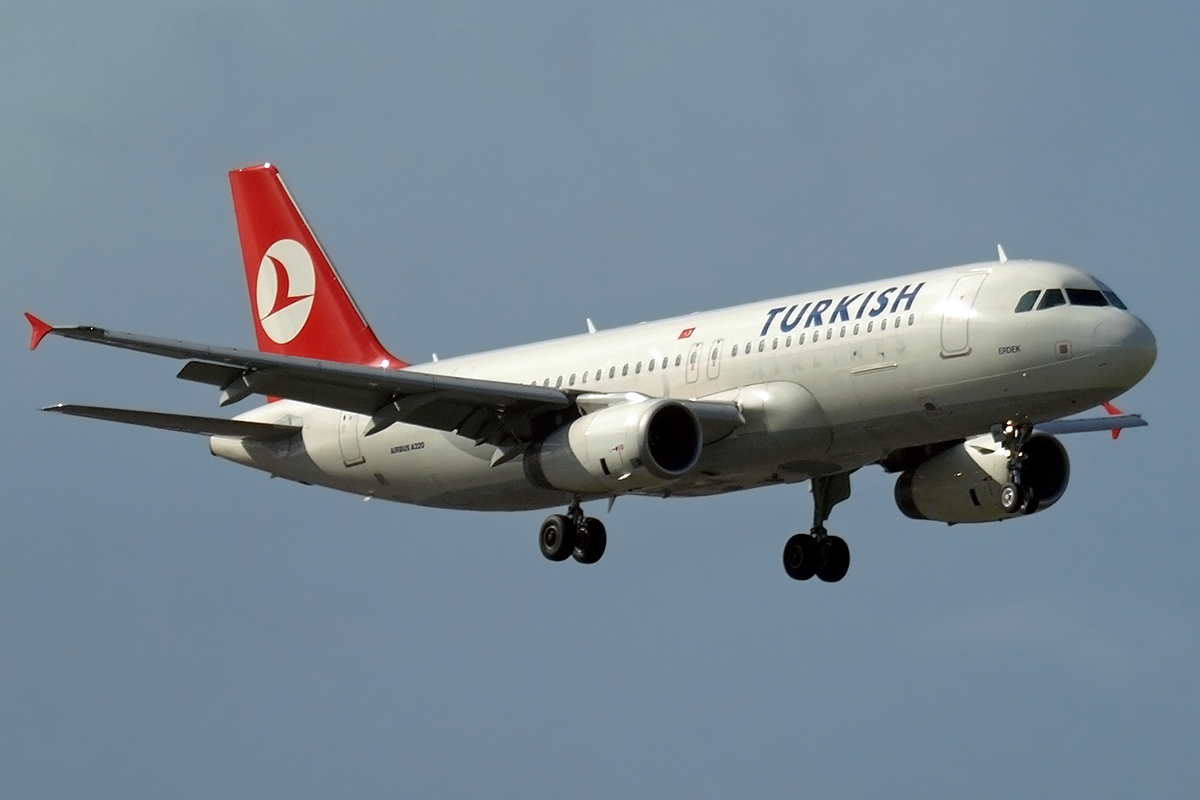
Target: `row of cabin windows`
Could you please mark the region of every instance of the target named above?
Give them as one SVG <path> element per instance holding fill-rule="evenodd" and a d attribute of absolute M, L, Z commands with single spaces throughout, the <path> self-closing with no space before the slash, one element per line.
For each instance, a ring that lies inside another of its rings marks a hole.
<path fill-rule="evenodd" d="M 578 378 L 580 384 L 584 385 L 588 383 L 590 372 L 572 373 L 566 380 L 568 387 L 575 386 Z M 634 374 L 641 374 L 645 362 L 647 370 L 652 373 L 660 363 L 655 359 L 647 362 L 638 361 L 634 366 Z M 784 347 L 792 347 L 794 340 L 799 346 L 806 343 L 806 333 L 801 333 L 797 338 L 789 334 L 784 341 Z M 892 327 L 899 329 L 905 321 L 902 316 L 896 316 Z M 661 359 L 661 369 L 668 369 L 671 359 L 667 355 Z M 859 335 L 861 331 L 861 323 L 855 323 L 852 327 L 851 335 Z M 692 352 L 689 358 L 689 364 L 696 365 L 699 359 L 698 353 Z M 617 366 L 609 367 L 607 378 L 612 379 L 616 378 Z M 630 364 L 626 363 L 621 368 L 621 377 L 629 376 Z M 603 379 L 603 369 L 597 369 L 594 374 L 594 383 Z M 850 326 L 842 325 L 839 331 L 839 338 L 845 338 Z M 834 339 L 834 328 L 829 327 L 823 339 L 828 340 Z M 815 343 L 821 340 L 821 334 L 818 330 L 814 331 L 810 341 Z M 873 333 L 875 324 L 873 320 L 866 324 L 865 333 Z M 559 375 L 555 382 L 555 388 L 563 388 L 564 376 Z M 762 339 L 758 344 L 758 352 L 765 352 L 767 339 Z M 883 318 L 880 322 L 879 331 L 886 331 L 888 327 L 888 320 Z M 683 355 L 677 354 L 674 359 L 674 366 L 678 367 L 682 365 Z M 777 337 L 772 341 L 771 350 L 778 350 L 781 340 Z M 907 326 L 915 325 L 915 314 L 908 314 Z M 739 345 L 732 346 L 731 356 L 736 357 L 739 353 Z M 752 342 L 746 342 L 744 353 L 751 354 Z M 545 378 L 542 385 L 546 387 L 550 387 L 550 378 Z M 531 385 L 537 385 L 536 379 Z"/>
<path fill-rule="evenodd" d="M 1046 290 L 1043 295 L 1042 290 L 1031 290 L 1022 295 L 1015 308 L 1015 313 L 1023 313 L 1034 309 L 1035 305 L 1040 310 L 1071 304 L 1077 306 L 1105 307 L 1111 305 L 1122 310 L 1128 309 L 1114 292 L 1108 289 L 1054 289 Z M 1041 303 L 1037 301 L 1041 295 Z"/>
<path fill-rule="evenodd" d="M 856 323 L 852 326 L 842 325 L 838 331 L 838 338 L 845 338 L 848 332 L 855 337 L 862 332 L 862 323 Z M 802 345 L 806 343 L 807 333 L 802 333 L 796 338 L 789 334 L 783 341 L 784 348 L 790 348 L 793 344 Z M 894 329 L 899 329 L 905 321 L 902 316 L 896 316 L 893 325 Z M 830 340 L 834 338 L 834 328 L 830 327 L 825 331 L 824 340 Z M 812 335 L 811 342 L 815 343 L 822 340 L 820 330 L 815 330 Z M 767 340 L 762 338 L 757 345 L 758 352 L 765 352 Z M 874 333 L 875 325 L 873 320 L 866 324 L 865 333 Z M 771 349 L 776 351 L 779 347 L 781 340 L 777 337 L 771 341 Z M 887 330 L 889 321 L 885 318 L 881 320 L 879 328 L 881 332 Z M 915 314 L 909 314 L 906 321 L 908 326 L 915 325 Z M 746 342 L 744 353 L 751 354 L 753 342 Z M 734 345 L 731 352 L 731 356 L 736 357 L 739 353 L 739 345 Z"/>
<path fill-rule="evenodd" d="M 590 372 L 572 373 L 567 379 L 567 386 L 575 386 L 578 378 L 581 384 L 588 384 Z M 644 362 L 648 372 L 653 372 L 660 363 L 655 359 L 647 362 L 638 361 L 634 366 L 634 373 L 639 375 L 642 371 Z M 670 356 L 664 356 L 661 361 L 661 369 L 668 369 L 670 362 Z M 607 377 L 611 379 L 616 378 L 617 366 L 610 366 Z M 597 369 L 594 374 L 594 381 L 597 382 L 603 379 L 603 369 Z M 630 364 L 626 363 L 621 367 L 621 376 L 628 376 L 630 369 Z M 563 388 L 564 376 L 558 376 L 555 383 L 555 388 Z M 682 355 L 676 355 L 674 361 L 676 368 L 682 364 Z M 542 386 L 550 387 L 550 378 L 545 378 Z M 536 386 L 538 381 L 534 380 L 531 384 Z M 697 360 L 694 353 L 692 360 Z"/>

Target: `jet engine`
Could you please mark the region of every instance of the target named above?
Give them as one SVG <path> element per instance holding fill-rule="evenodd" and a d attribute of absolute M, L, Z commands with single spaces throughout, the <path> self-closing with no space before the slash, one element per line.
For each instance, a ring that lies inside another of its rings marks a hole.
<path fill-rule="evenodd" d="M 997 521 L 1014 516 L 1001 506 L 1000 491 L 1009 480 L 1008 452 L 988 434 L 968 440 L 928 459 L 916 467 L 901 474 L 895 486 L 895 499 L 900 510 L 909 518 L 947 522 L 952 524 Z M 1026 513 L 1044 509 L 1054 504 L 1064 493 L 1069 480 L 1069 460 L 1065 449 L 1057 439 L 1047 435 L 1034 435 L 1023 448 L 1026 457 L 1022 465 L 1022 485 L 1033 494 L 1035 504 Z"/>
<path fill-rule="evenodd" d="M 667 484 L 692 470 L 699 458 L 703 442 L 701 426 L 694 414 L 682 404 L 668 399 L 621 403 L 592 412 L 559 429 L 531 449 L 524 459 L 525 470 L 532 483 L 540 486 L 587 494 L 613 494 Z"/>

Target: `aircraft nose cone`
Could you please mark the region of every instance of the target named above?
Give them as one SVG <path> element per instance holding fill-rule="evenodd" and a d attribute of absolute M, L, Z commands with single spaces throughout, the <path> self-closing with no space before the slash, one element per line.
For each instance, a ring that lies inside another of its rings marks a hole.
<path fill-rule="evenodd" d="M 1140 319 L 1129 314 L 1122 314 L 1105 320 L 1095 328 L 1094 343 L 1097 354 L 1102 356 L 1107 364 L 1113 367 L 1125 386 L 1130 387 L 1137 383 L 1150 371 L 1157 358 L 1157 346 L 1155 338 L 1150 330 Z"/>

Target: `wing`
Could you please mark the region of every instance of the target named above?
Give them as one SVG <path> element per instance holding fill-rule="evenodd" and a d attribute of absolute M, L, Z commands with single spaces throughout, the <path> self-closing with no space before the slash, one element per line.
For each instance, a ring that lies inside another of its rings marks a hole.
<path fill-rule="evenodd" d="M 559 389 L 426 373 L 408 369 L 394 370 L 212 346 L 113 331 L 90 326 L 52 327 L 31 317 L 34 328 L 34 348 L 47 334 L 178 359 L 189 359 L 177 377 L 222 388 L 221 405 L 227 405 L 254 394 L 285 398 L 372 416 L 369 433 L 377 432 L 398 421 L 458 433 L 478 441 L 498 443 L 505 440 L 527 441 L 536 435 L 534 420 L 572 407 L 571 397 Z"/>
<path fill-rule="evenodd" d="M 1112 431 L 1114 434 L 1126 428 L 1143 427 L 1149 425 L 1140 415 L 1132 414 L 1096 418 L 1074 418 L 1060 419 L 1036 424 L 1033 429 L 1046 433 L 1056 435 L 1081 432 Z"/>
<path fill-rule="evenodd" d="M 371 416 L 367 436 L 400 422 L 456 433 L 482 444 L 515 445 L 537 440 L 586 410 L 575 402 L 582 393 L 538 386 L 424 373 L 410 369 L 387 369 L 198 344 L 113 331 L 89 326 L 52 326 L 26 314 L 33 328 L 32 349 L 48 334 L 187 361 L 177 377 L 221 388 L 221 405 L 231 404 L 254 394 L 284 398 Z M 744 421 L 735 403 L 683 400 L 701 422 L 707 443 L 725 436 Z M 625 397 L 613 395 L 613 402 Z"/>

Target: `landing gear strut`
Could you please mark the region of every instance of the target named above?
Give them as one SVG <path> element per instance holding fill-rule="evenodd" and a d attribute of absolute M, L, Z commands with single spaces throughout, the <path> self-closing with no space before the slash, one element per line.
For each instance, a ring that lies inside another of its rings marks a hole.
<path fill-rule="evenodd" d="M 586 517 L 579 504 L 578 498 L 574 498 L 566 515 L 551 515 L 543 522 L 539 534 L 539 544 L 542 554 L 551 561 L 563 561 L 570 557 L 583 564 L 593 564 L 600 560 L 606 548 L 607 539 L 605 526 L 597 519 Z"/>
<path fill-rule="evenodd" d="M 788 575 L 797 580 L 807 580 L 815 576 L 826 582 L 839 582 L 847 573 L 850 562 L 850 554 L 848 546 L 842 538 L 828 534 L 824 525 L 835 505 L 849 497 L 851 492 L 848 472 L 812 478 L 810 482 L 814 499 L 814 511 L 813 526 L 810 533 L 793 535 L 788 541 L 783 552 L 783 564 Z"/>
<path fill-rule="evenodd" d="M 1008 513 L 1032 514 L 1038 509 L 1039 501 L 1032 489 L 1022 479 L 1022 470 L 1026 455 L 1023 450 L 1033 433 L 1033 426 L 1028 423 L 1011 420 L 993 429 L 993 438 L 1008 452 L 1008 468 L 1009 480 L 1001 487 L 1000 500 L 1002 508 Z"/>

